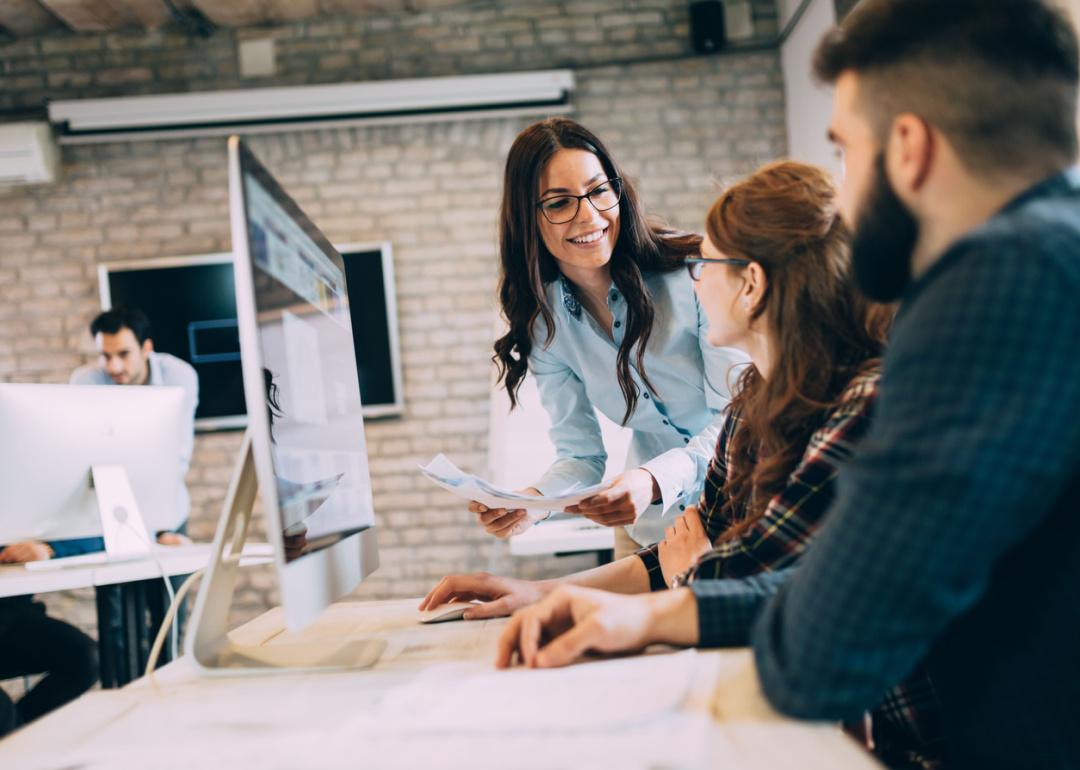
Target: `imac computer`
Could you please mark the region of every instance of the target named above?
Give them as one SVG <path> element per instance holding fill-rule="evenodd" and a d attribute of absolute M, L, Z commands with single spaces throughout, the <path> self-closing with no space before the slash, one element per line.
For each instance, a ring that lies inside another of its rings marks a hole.
<path fill-rule="evenodd" d="M 228 639 L 225 625 L 236 579 L 237 559 L 245 537 L 256 490 L 260 494 L 288 629 L 300 630 L 316 618 L 327 605 L 350 591 L 378 566 L 373 503 L 345 270 L 341 256 L 237 137 L 228 142 L 231 230 L 241 361 L 248 425 L 241 454 L 217 532 L 213 556 L 196 601 L 188 649 L 204 671 L 275 668 L 344 667 L 367 665 L 377 653 L 375 643 L 351 642 L 238 648 Z"/>
<path fill-rule="evenodd" d="M 144 533 L 173 528 L 181 517 L 178 467 L 184 422 L 183 389 L 171 387 L 29 384 L 0 384 L 0 527 L 0 543 L 33 540 L 44 541 L 104 536 L 110 556 L 147 551 L 147 544 L 137 542 Z"/>

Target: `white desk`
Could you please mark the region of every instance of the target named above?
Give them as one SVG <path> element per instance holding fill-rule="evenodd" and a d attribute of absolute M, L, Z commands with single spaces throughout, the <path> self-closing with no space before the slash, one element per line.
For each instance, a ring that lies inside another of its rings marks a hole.
<path fill-rule="evenodd" d="M 509 538 L 510 554 L 517 556 L 574 553 L 591 551 L 614 552 L 614 530 L 610 527 L 602 526 L 580 516 L 572 516 L 568 518 L 549 519 L 538 523 L 520 535 Z"/>
<path fill-rule="evenodd" d="M 636 767 L 724 768 L 728 770 L 880 770 L 880 766 L 835 726 L 802 724 L 780 718 L 764 703 L 746 650 L 689 653 L 689 690 L 665 712 L 614 730 L 597 720 L 581 729 L 439 731 L 424 714 L 424 703 L 394 722 L 384 719 L 388 708 L 422 681 L 435 698 L 451 697 L 474 681 L 507 674 L 490 674 L 495 642 L 505 620 L 462 622 L 423 626 L 416 623 L 415 601 L 336 604 L 300 638 L 381 637 L 389 647 L 372 670 L 333 673 L 199 678 L 187 657 L 162 668 L 152 681 L 141 680 L 121 690 L 93 692 L 0 742 L 0 765 L 25 770 L 54 770 L 76 763 L 86 770 L 130 768 L 193 770 L 216 767 L 274 769 L 461 767 L 474 769 Z M 276 643 L 289 637 L 281 632 L 282 613 L 274 609 L 234 633 L 242 643 Z M 549 687 L 571 675 L 586 681 L 608 663 L 590 663 L 556 672 L 522 672 L 516 676 L 557 678 L 514 680 Z M 650 703 L 649 672 L 665 665 L 664 659 L 649 657 L 614 661 L 641 674 L 641 703 Z M 501 703 L 498 708 L 513 712 L 514 703 Z M 486 715 L 477 712 L 475 721 L 482 725 Z M 460 712 L 447 718 L 461 722 Z"/>
<path fill-rule="evenodd" d="M 125 684 L 143 671 L 151 643 L 168 608 L 168 596 L 162 578 L 190 574 L 207 566 L 212 548 L 211 544 L 187 544 L 156 548 L 153 557 L 115 563 L 65 567 L 46 570 L 29 570 L 23 564 L 0 565 L 0 597 L 16 596 L 92 587 L 96 594 L 98 625 L 98 643 L 102 686 L 109 687 Z M 242 566 L 264 563 L 272 557 L 272 548 L 266 542 L 245 545 Z M 108 586 L 119 586 L 111 594 L 97 590 Z M 112 628 L 109 618 L 119 617 L 119 627 Z M 167 661 L 171 654 L 167 646 L 162 657 Z"/>
<path fill-rule="evenodd" d="M 212 545 L 204 542 L 182 545 L 161 547 L 155 551 L 156 560 L 150 558 L 107 564 L 101 564 L 45 570 L 29 570 L 22 564 L 0 565 L 0 597 L 43 593 L 89 587 L 97 587 L 171 576 L 189 574 L 203 568 L 209 563 Z M 272 547 L 263 542 L 245 545 L 243 565 L 254 564 L 272 556 Z"/>

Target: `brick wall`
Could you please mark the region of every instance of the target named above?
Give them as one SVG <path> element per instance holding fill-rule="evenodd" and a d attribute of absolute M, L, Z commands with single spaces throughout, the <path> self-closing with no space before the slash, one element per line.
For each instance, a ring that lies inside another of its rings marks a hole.
<path fill-rule="evenodd" d="M 357 592 L 362 597 L 416 596 L 447 571 L 485 569 L 531 577 L 567 572 L 589 564 L 587 557 L 511 559 L 504 545 L 485 536 L 458 502 L 420 478 L 415 465 L 442 450 L 468 469 L 485 468 L 496 275 L 495 222 L 502 163 L 510 142 L 529 119 L 508 118 L 369 128 L 345 128 L 253 137 L 250 145 L 332 241 L 390 240 L 394 248 L 406 407 L 406 417 L 367 424 L 382 566 Z M 309 82 L 573 66 L 579 81 L 573 114 L 602 136 L 639 185 L 650 211 L 683 228 L 697 228 L 719 181 L 785 152 L 783 88 L 777 53 L 772 49 L 710 57 L 688 57 L 686 2 L 599 0 L 569 4 L 499 3 L 439 13 L 298 24 L 271 30 L 281 42 L 282 83 Z M 97 310 L 96 264 L 105 261 L 213 252 L 229 249 L 223 140 L 201 139 L 65 147 L 63 179 L 54 186 L 0 191 L 0 380 L 59 382 L 93 354 L 84 326 Z M 232 38 L 252 33 L 238 30 L 200 42 L 165 33 L 148 36 L 60 36 L 0 46 L 0 109 L 32 109 L 45 93 L 63 97 L 237 86 Z M 210 539 L 239 443 L 239 433 L 199 434 L 189 480 L 193 500 L 192 535 Z M 276 601 L 272 573 L 252 571 L 241 589 L 236 618 L 250 617 Z M 86 591 L 48 597 L 55 607 L 89 628 L 94 627 Z M 754 3 L 762 37 L 776 33 L 772 2 Z"/>
<path fill-rule="evenodd" d="M 150 34 L 55 35 L 0 45 L 0 112 L 38 109 L 44 97 L 60 99 L 242 87 L 480 73 L 553 67 L 576 67 L 690 54 L 687 0 L 580 0 L 571 3 L 522 0 L 487 1 L 464 8 L 413 14 L 369 14 L 360 18 L 313 21 L 281 27 L 219 31 L 204 40 L 165 30 Z M 273 78 L 242 79 L 238 73 L 236 39 L 268 36 L 276 39 L 278 72 Z M 752 0 L 756 39 L 765 41 L 777 33 L 775 0 Z"/>

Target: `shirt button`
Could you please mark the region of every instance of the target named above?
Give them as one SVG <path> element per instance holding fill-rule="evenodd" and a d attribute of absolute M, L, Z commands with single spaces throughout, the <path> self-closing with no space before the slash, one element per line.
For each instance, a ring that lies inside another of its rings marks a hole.
<path fill-rule="evenodd" d="M 648 392 L 644 392 L 646 393 L 643 393 L 643 398 L 648 399 L 650 399 L 650 395 Z"/>
<path fill-rule="evenodd" d="M 679 507 L 681 511 L 685 511 L 686 510 L 686 506 L 684 505 L 680 505 Z"/>
<path fill-rule="evenodd" d="M 664 425 L 670 425 L 669 421 L 665 419 L 662 421 Z"/>
<path fill-rule="evenodd" d="M 614 301 L 618 300 L 619 296 L 617 291 L 612 291 L 610 295 L 611 300 Z"/>
<path fill-rule="evenodd" d="M 620 328 L 621 326 L 621 322 L 619 321 L 615 321 L 614 323 L 614 327 L 616 328 Z"/>
<path fill-rule="evenodd" d="M 688 437 L 684 437 L 684 443 L 686 443 L 688 444 L 690 439 Z"/>

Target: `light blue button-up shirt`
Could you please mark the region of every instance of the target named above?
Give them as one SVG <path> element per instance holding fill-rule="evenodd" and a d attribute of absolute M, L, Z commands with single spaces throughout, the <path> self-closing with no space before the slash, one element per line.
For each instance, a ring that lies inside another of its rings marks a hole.
<path fill-rule="evenodd" d="M 661 501 L 642 512 L 629 532 L 642 546 L 658 542 L 679 512 L 697 501 L 716 443 L 733 382 L 748 358 L 734 349 L 712 347 L 707 340 L 707 322 L 685 270 L 644 275 L 655 309 L 653 328 L 644 356 L 645 371 L 656 390 L 648 390 L 633 365 L 631 371 L 640 395 L 626 426 L 633 430 L 627 468 L 644 467 L 654 476 L 661 492 Z M 557 450 L 557 460 L 533 486 L 545 494 L 556 494 L 576 485 L 596 484 L 602 479 L 607 457 L 594 407 L 619 425 L 627 407 L 616 377 L 616 357 L 626 329 L 627 301 L 613 284 L 607 294 L 607 305 L 613 317 L 612 339 L 578 301 L 571 283 L 562 278 L 546 285 L 546 297 L 554 313 L 555 337 L 545 350 L 546 327 L 540 318 L 533 329 L 535 345 L 529 355 L 529 368 L 536 380 L 541 400 L 553 423 L 549 434 Z"/>
<path fill-rule="evenodd" d="M 190 512 L 190 498 L 185 481 L 193 452 L 194 440 L 194 417 L 198 402 L 198 378 L 194 368 L 181 359 L 166 353 L 150 352 L 149 357 L 149 373 L 148 386 L 178 386 L 184 390 L 184 410 L 185 422 L 182 428 L 182 439 L 178 467 L 178 484 L 176 520 L 173 529 L 181 527 L 188 519 Z M 102 366 L 88 365 L 76 369 L 71 376 L 69 383 L 79 385 L 114 385 L 114 382 Z"/>

